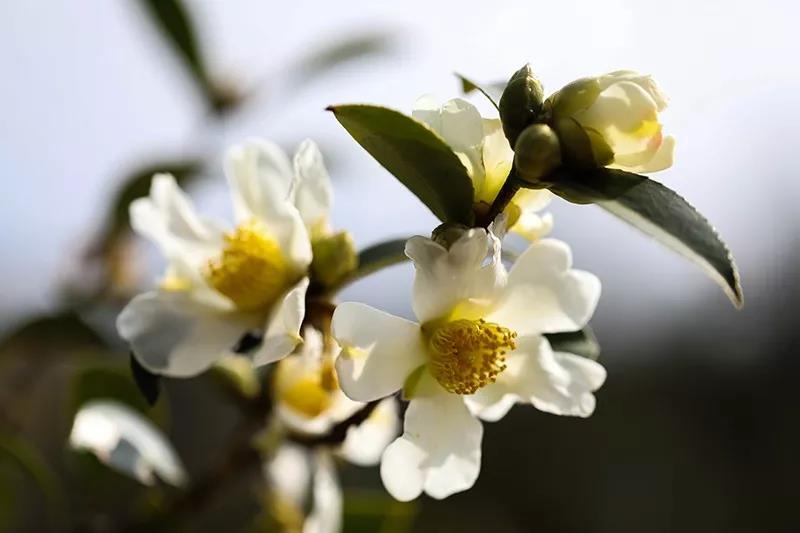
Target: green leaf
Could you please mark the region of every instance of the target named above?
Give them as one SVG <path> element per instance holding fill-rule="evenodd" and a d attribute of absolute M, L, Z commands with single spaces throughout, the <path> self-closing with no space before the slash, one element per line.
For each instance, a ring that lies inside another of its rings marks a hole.
<path fill-rule="evenodd" d="M 594 203 L 637 228 L 661 243 L 699 265 L 710 277 L 720 285 L 737 308 L 742 308 L 743 297 L 739 274 L 731 253 L 716 231 L 702 215 L 684 199 L 676 193 L 658 182 L 639 175 L 619 170 L 599 168 L 587 171 L 563 170 L 553 178 L 550 190 L 568 201 L 581 204 Z"/>
<path fill-rule="evenodd" d="M 468 94 L 472 92 L 477 91 L 484 95 L 493 105 L 499 112 L 499 101 L 506 86 L 506 82 L 498 82 L 482 85 L 458 73 L 454 73 L 456 77 L 460 80 L 463 93 Z"/>
<path fill-rule="evenodd" d="M 130 361 L 130 367 L 133 378 L 136 385 L 149 405 L 152 406 L 156 403 L 160 394 L 161 377 L 150 372 L 142 366 L 132 352 L 129 357 Z"/>
<path fill-rule="evenodd" d="M 321 76 L 339 66 L 354 60 L 384 54 L 390 51 L 394 44 L 394 37 L 384 32 L 375 32 L 349 36 L 334 42 L 327 42 L 325 46 L 310 53 L 298 61 L 292 68 L 291 80 L 300 85 L 307 83 L 313 79 Z"/>
<path fill-rule="evenodd" d="M 15 467 L 33 481 L 42 493 L 46 501 L 49 513 L 48 518 L 52 526 L 59 528 L 64 525 L 66 513 L 66 503 L 59 480 L 42 455 L 34 446 L 22 439 L 12 435 L 0 435 L 0 467 L 7 464 Z M 15 492 L 19 491 L 20 487 L 16 486 Z M 4 468 L 0 468 L 1 474 Z"/>
<path fill-rule="evenodd" d="M 596 361 L 599 357 L 600 353 L 600 346 L 591 328 L 587 326 L 582 330 L 574 332 L 555 333 L 545 334 L 553 350 L 554 351 L 570 353 L 591 359 Z"/>
<path fill-rule="evenodd" d="M 383 107 L 367 105 L 341 105 L 328 108 L 356 141 L 414 194 L 443 222 L 454 222 L 471 225 L 473 221 L 473 202 L 474 192 L 471 179 L 465 167 L 443 139 L 425 125 L 399 112 Z"/>
<path fill-rule="evenodd" d="M 149 406 L 130 374 L 129 370 L 123 366 L 94 364 L 84 366 L 77 371 L 72 383 L 71 419 L 82 405 L 92 400 L 99 399 L 109 399 L 118 401 L 147 415 L 150 411 Z"/>
<path fill-rule="evenodd" d="M 234 106 L 239 99 L 227 93 L 215 85 L 209 75 L 198 44 L 197 33 L 185 6 L 180 0 L 139 0 L 153 24 L 160 30 L 164 37 L 174 48 L 199 88 L 206 98 L 210 107 L 220 113 Z"/>

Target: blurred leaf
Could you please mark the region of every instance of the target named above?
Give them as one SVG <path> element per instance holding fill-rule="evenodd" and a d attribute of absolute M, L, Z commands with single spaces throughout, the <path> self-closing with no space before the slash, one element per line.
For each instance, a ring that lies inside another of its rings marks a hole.
<path fill-rule="evenodd" d="M 175 50 L 207 100 L 209 107 L 220 113 L 232 108 L 237 103 L 238 98 L 228 93 L 215 84 L 209 75 L 198 42 L 197 33 L 185 5 L 179 0 L 140 0 L 141 4 L 153 23 Z"/>
<path fill-rule="evenodd" d="M 599 357 L 601 351 L 600 346 L 591 328 L 587 326 L 582 330 L 574 332 L 552 333 L 544 334 L 554 351 L 570 353 L 591 359 L 596 361 Z"/>
<path fill-rule="evenodd" d="M 368 105 L 341 105 L 328 108 L 357 142 L 413 193 L 443 222 L 455 222 L 471 225 L 473 221 L 473 185 L 467 170 L 445 141 L 425 125 L 404 114 L 387 108 Z"/>
<path fill-rule="evenodd" d="M 161 377 L 150 372 L 141 365 L 132 353 L 129 356 L 131 372 L 135 383 L 149 405 L 152 406 L 156 403 L 160 394 Z"/>
<path fill-rule="evenodd" d="M 0 465 L 7 464 L 15 466 L 35 483 L 44 496 L 48 506 L 48 518 L 58 530 L 64 523 L 66 512 L 65 501 L 61 490 L 59 481 L 37 449 L 22 439 L 9 435 L 0 435 Z M 14 491 L 19 491 L 18 485 Z"/>
<path fill-rule="evenodd" d="M 742 308 L 743 298 L 739 275 L 731 253 L 716 231 L 702 215 L 684 199 L 676 193 L 658 182 L 636 174 L 612 169 L 601 168 L 584 171 L 565 170 L 554 177 L 549 189 L 570 202 L 582 204 L 595 203 L 698 265 L 715 281 L 720 285 L 736 307 Z"/>
<path fill-rule="evenodd" d="M 345 63 L 370 56 L 384 54 L 390 51 L 394 43 L 394 37 L 384 32 L 375 32 L 347 37 L 341 40 L 327 43 L 324 47 L 314 51 L 298 61 L 293 70 L 294 81 L 298 84 L 303 84 L 323 75 Z"/>
<path fill-rule="evenodd" d="M 499 102 L 504 90 L 506 86 L 506 82 L 497 82 L 486 84 L 480 84 L 456 72 L 455 76 L 460 80 L 463 93 L 468 94 L 475 91 L 482 93 L 493 105 L 499 112 Z"/>
<path fill-rule="evenodd" d="M 168 173 L 173 175 L 180 186 L 185 187 L 191 182 L 198 177 L 202 169 L 202 161 L 198 159 L 180 159 L 176 160 L 167 160 L 147 165 L 134 171 L 123 180 L 111 203 L 112 207 L 106 222 L 103 224 L 104 232 L 89 252 L 93 255 L 107 254 L 113 247 L 115 241 L 130 230 L 129 205 L 138 198 L 148 196 L 153 175 L 160 173 Z"/>
<path fill-rule="evenodd" d="M 418 505 L 414 502 L 398 502 L 382 491 L 376 490 L 347 490 L 344 496 L 344 516 L 343 533 L 407 533 L 413 530 L 414 520 L 418 512 Z"/>
<path fill-rule="evenodd" d="M 0 358 L 12 353 L 27 354 L 34 356 L 39 356 L 57 349 L 59 353 L 66 355 L 71 351 L 89 348 L 100 348 L 105 346 L 104 342 L 74 311 L 64 311 L 53 315 L 36 317 L 24 323 L 0 340 Z"/>
<path fill-rule="evenodd" d="M 101 399 L 107 399 L 116 400 L 137 410 L 142 413 L 148 414 L 152 413 L 150 407 L 131 376 L 128 367 L 119 365 L 97 364 L 95 365 L 86 365 L 77 370 L 72 385 L 72 403 L 70 413 L 70 420 L 75 415 L 82 405 L 92 400 Z"/>

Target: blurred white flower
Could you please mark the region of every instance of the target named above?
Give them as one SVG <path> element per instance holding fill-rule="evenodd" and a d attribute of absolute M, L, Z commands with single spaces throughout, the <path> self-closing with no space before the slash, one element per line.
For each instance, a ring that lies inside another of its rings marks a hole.
<path fill-rule="evenodd" d="M 333 357 L 330 347 L 326 347 L 322 334 L 311 326 L 303 331 L 304 343 L 298 352 L 280 361 L 275 369 L 273 391 L 278 419 L 291 431 L 308 436 L 325 435 L 337 424 L 348 418 L 364 407 L 365 403 L 353 401 L 341 391 L 335 371 Z M 384 449 L 398 433 L 399 426 L 395 401 L 390 398 L 379 403 L 364 422 L 349 428 L 344 443 L 333 451 L 339 456 L 353 463 L 366 466 L 377 464 Z"/>
<path fill-rule="evenodd" d="M 284 444 L 264 467 L 265 474 L 271 485 L 273 504 L 272 515 L 288 531 L 303 531 L 303 533 L 337 533 L 341 531 L 343 507 L 341 489 L 339 485 L 333 458 L 327 450 L 319 449 L 313 452 L 293 444 Z M 308 515 L 304 517 L 302 511 L 305 507 L 311 507 Z"/>
<path fill-rule="evenodd" d="M 305 312 L 305 295 L 309 282 L 307 272 L 312 259 L 310 235 L 328 232 L 328 214 L 332 196 L 330 183 L 318 149 L 312 141 L 303 142 L 294 157 L 294 168 L 278 145 L 266 141 L 254 140 L 231 149 L 227 155 L 226 173 L 231 190 L 237 223 L 233 229 L 225 229 L 223 224 L 197 215 L 190 200 L 180 189 L 172 176 L 163 174 L 154 176 L 149 197 L 138 199 L 131 204 L 130 212 L 133 229 L 158 245 L 168 261 L 167 271 L 158 289 L 135 297 L 118 317 L 117 326 L 121 336 L 128 341 L 141 364 L 153 373 L 182 377 L 197 375 L 231 350 L 245 332 L 263 330 L 263 341 L 253 355 L 253 364 L 260 365 L 275 361 L 291 353 L 301 340 L 299 331 Z"/>
<path fill-rule="evenodd" d="M 663 135 L 663 127 L 659 120 L 659 115 L 667 106 L 667 98 L 652 78 L 633 71 L 617 71 L 597 77 L 578 80 L 566 86 L 554 96 L 553 111 L 556 118 L 571 117 L 577 121 L 589 135 L 594 148 L 602 152 L 608 151 L 595 145 L 605 143 L 613 154 L 613 160 L 608 166 L 634 172 L 646 173 L 664 170 L 672 165 L 675 146 L 674 137 Z"/>
<path fill-rule="evenodd" d="M 399 427 L 396 402 L 391 398 L 380 402 L 364 422 L 349 428 L 342 445 L 329 446 L 321 445 L 312 449 L 285 442 L 264 469 L 272 483 L 277 515 L 285 515 L 290 520 L 302 522 L 304 533 L 338 532 L 341 528 L 342 513 L 341 492 L 337 479 L 334 461 L 337 457 L 359 465 L 367 466 L 377 464 L 386 446 L 396 437 Z M 326 434 L 337 424 L 343 421 L 364 407 L 364 403 L 352 401 L 343 394 L 339 388 L 330 351 L 326 350 L 322 333 L 308 326 L 304 331 L 304 343 L 299 352 L 279 361 L 274 376 L 274 395 L 278 420 L 295 433 L 312 436 Z M 309 515 L 302 518 L 302 509 L 310 507 Z"/>
<path fill-rule="evenodd" d="M 480 470 L 482 426 L 477 417 L 490 421 L 499 420 L 516 402 L 530 403 L 541 410 L 561 415 L 590 416 L 596 404 L 592 393 L 602 385 L 606 374 L 601 364 L 572 354 L 553 352 L 543 333 L 577 331 L 587 324 L 599 299 L 600 283 L 591 273 L 571 269 L 571 250 L 562 242 L 546 239 L 530 245 L 508 273 L 500 260 L 500 241 L 490 230 L 470 229 L 448 248 L 424 237 L 412 237 L 405 248 L 416 269 L 413 293 L 413 308 L 419 323 L 409 321 L 358 303 L 341 303 L 334 313 L 333 332 L 342 349 L 335 365 L 342 389 L 352 400 L 369 401 L 389 395 L 402 388 L 410 403 L 405 416 L 404 434 L 390 445 L 383 454 L 381 472 L 386 489 L 398 500 L 413 500 L 423 491 L 438 499 L 472 487 Z"/>
<path fill-rule="evenodd" d="M 123 404 L 109 400 L 94 400 L 83 405 L 76 415 L 69 439 L 70 446 L 75 450 L 89 450 L 103 463 L 148 485 L 153 485 L 157 477 L 165 482 L 177 486 L 185 486 L 187 478 L 183 465 L 171 445 L 158 428 L 141 415 Z"/>
<path fill-rule="evenodd" d="M 478 213 L 488 210 L 507 178 L 513 163 L 514 153 L 504 134 L 500 120 L 483 118 L 475 106 L 464 99 L 456 98 L 441 105 L 429 95 L 417 99 L 412 115 L 416 119 L 426 124 L 443 139 L 459 157 L 472 179 L 475 192 L 474 199 Z M 553 223 L 550 213 L 540 216 L 536 213 L 546 207 L 552 199 L 552 193 L 544 189 L 539 190 L 527 189 L 517 192 L 507 210 L 510 230 L 532 240 L 537 240 L 551 231 Z"/>

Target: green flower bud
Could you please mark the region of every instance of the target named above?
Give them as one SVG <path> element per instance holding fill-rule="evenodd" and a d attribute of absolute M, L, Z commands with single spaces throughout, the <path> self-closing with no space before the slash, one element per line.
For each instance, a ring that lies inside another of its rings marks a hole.
<path fill-rule="evenodd" d="M 499 112 L 505 134 L 511 146 L 515 145 L 518 137 L 525 128 L 535 122 L 542 108 L 544 94 L 541 83 L 535 77 L 529 64 L 526 64 L 511 77 L 501 97 L 499 104 Z"/>
<path fill-rule="evenodd" d="M 464 225 L 456 223 L 447 222 L 440 225 L 433 230 L 431 237 L 433 241 L 441 245 L 447 249 L 467 232 L 470 228 Z"/>
<path fill-rule="evenodd" d="M 534 124 L 529 126 L 520 134 L 515 147 L 514 166 L 520 178 L 531 183 L 539 181 L 546 176 L 561 164 L 561 149 L 559 139 L 555 132 L 548 126 L 544 124 Z"/>
<path fill-rule="evenodd" d="M 560 140 L 562 158 L 566 165 L 587 169 L 606 166 L 614 161 L 614 153 L 602 135 L 598 132 L 590 128 L 584 128 L 576 119 L 569 117 L 555 118 L 553 127 Z"/>
<path fill-rule="evenodd" d="M 313 279 L 327 286 L 333 285 L 358 267 L 358 258 L 355 245 L 350 234 L 344 230 L 338 233 L 317 238 L 312 241 L 313 260 L 311 266 L 311 272 Z"/>

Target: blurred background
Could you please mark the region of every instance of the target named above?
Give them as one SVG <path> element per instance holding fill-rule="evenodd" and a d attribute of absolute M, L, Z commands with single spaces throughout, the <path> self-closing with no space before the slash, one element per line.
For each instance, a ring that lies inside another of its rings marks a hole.
<path fill-rule="evenodd" d="M 556 417 L 521 408 L 486 428 L 482 473 L 474 489 L 440 502 L 424 498 L 413 505 L 392 504 L 382 492 L 377 469 L 347 468 L 342 475 L 347 494 L 345 531 L 466 531 L 618 532 L 792 532 L 800 530 L 796 511 L 800 406 L 794 393 L 799 362 L 800 263 L 796 125 L 800 122 L 800 69 L 795 61 L 797 6 L 784 0 L 740 1 L 564 0 L 560 2 L 318 2 L 186 1 L 186 22 L 169 9 L 173 2 L 3 2 L 0 6 L 0 100 L 4 109 L 0 130 L 0 281 L 0 531 L 113 530 L 116 519 L 162 497 L 65 449 L 73 411 L 82 399 L 108 389 L 135 404 L 166 429 L 191 474 L 201 475 L 225 442 L 236 412 L 205 378 L 169 382 L 155 409 L 144 406 L 127 372 L 127 354 L 112 328 L 118 308 L 163 267 L 152 248 L 127 233 L 127 203 L 146 193 L 153 171 L 173 171 L 206 213 L 229 214 L 220 160 L 226 146 L 253 136 L 272 138 L 291 151 L 307 136 L 319 142 L 336 187 L 333 226 L 350 230 L 360 246 L 412 234 L 426 234 L 437 224 L 432 215 L 364 152 L 323 108 L 334 103 L 371 102 L 410 112 L 416 97 L 429 92 L 443 99 L 460 95 L 454 70 L 482 81 L 502 80 L 529 61 L 549 92 L 578 77 L 629 67 L 653 74 L 672 99 L 664 122 L 679 142 L 675 166 L 655 177 L 687 198 L 718 228 L 737 258 L 745 292 L 745 309 L 739 312 L 699 270 L 598 209 L 554 201 L 555 236 L 572 244 L 577 266 L 598 274 L 605 290 L 593 323 L 609 375 L 594 416 L 587 420 Z M 188 531 L 247 530 L 258 505 L 245 475 L 186 521 Z M 411 268 L 403 264 L 358 283 L 343 295 L 410 317 Z"/>

